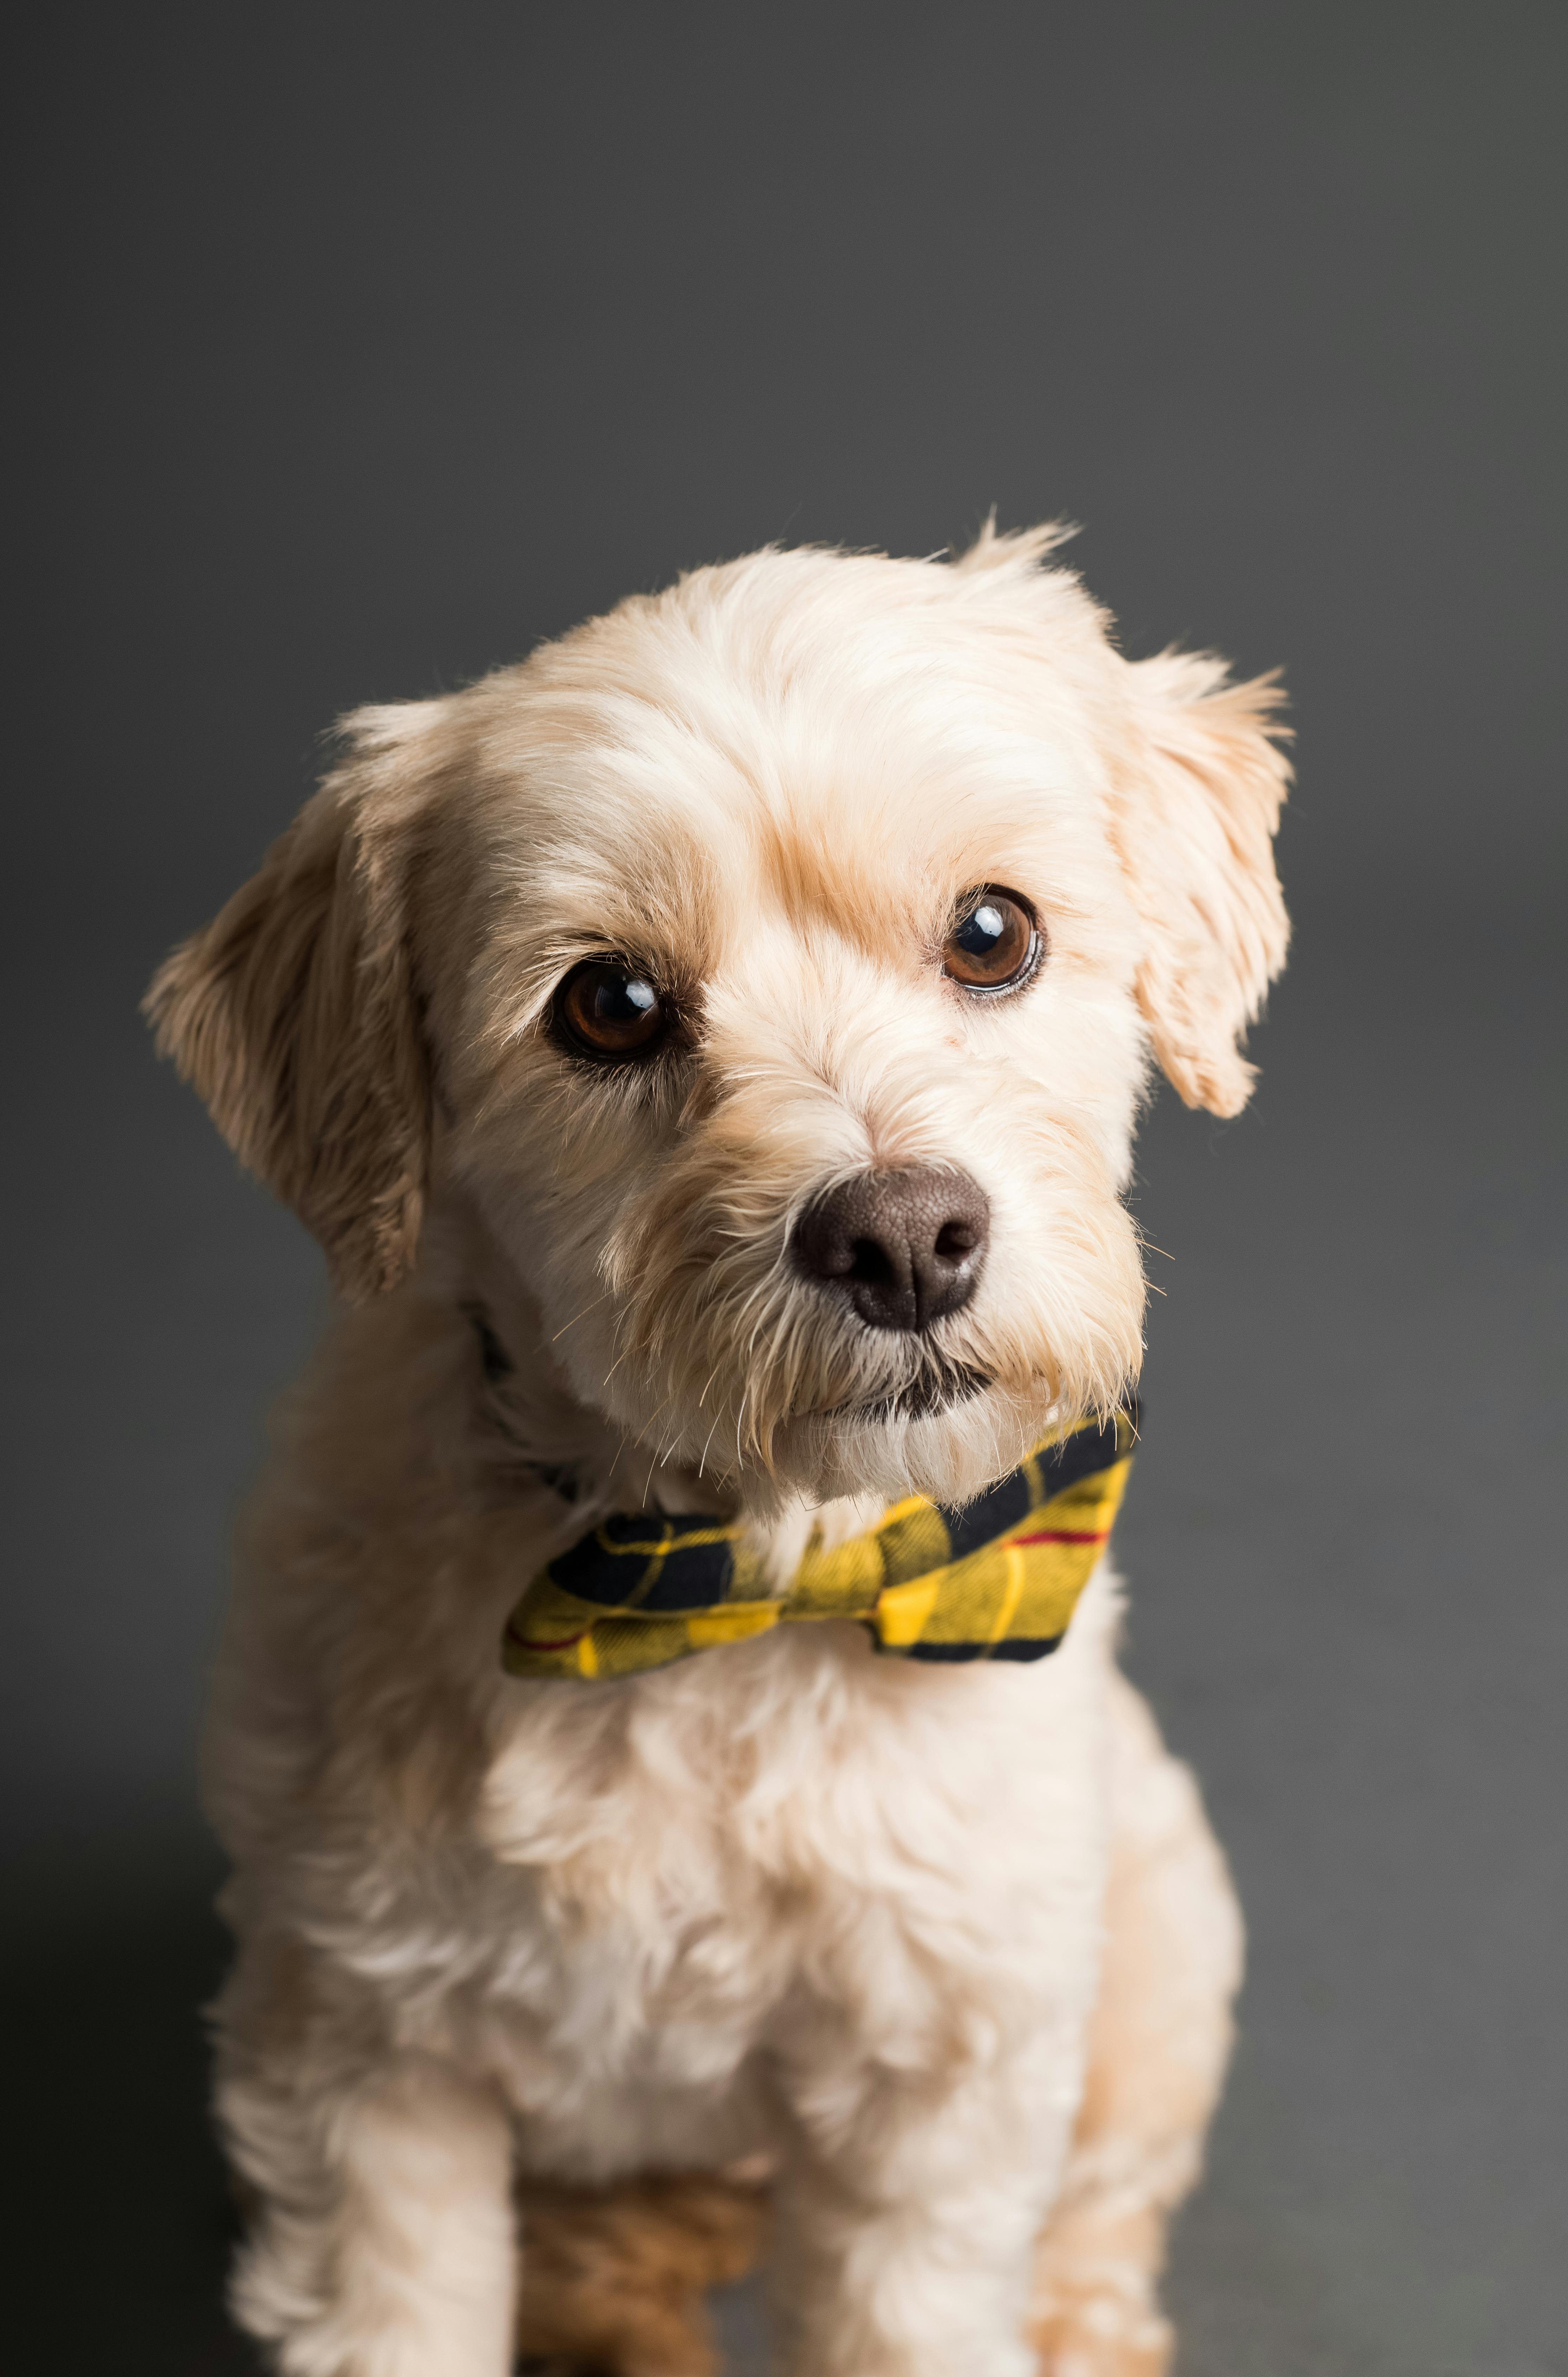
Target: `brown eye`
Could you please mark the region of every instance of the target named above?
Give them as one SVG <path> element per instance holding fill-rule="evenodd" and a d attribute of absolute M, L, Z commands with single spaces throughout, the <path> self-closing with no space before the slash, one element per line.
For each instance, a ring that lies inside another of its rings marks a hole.
<path fill-rule="evenodd" d="M 1043 952 L 1043 940 L 1031 912 L 1017 896 L 993 886 L 984 886 L 967 895 L 960 904 L 959 920 L 944 945 L 944 968 L 948 976 L 968 989 L 981 992 L 1015 987 L 1033 973 Z"/>
<path fill-rule="evenodd" d="M 556 1018 L 566 1038 L 583 1052 L 602 1059 L 638 1056 L 651 1049 L 665 1034 L 671 1020 L 667 1007 L 654 985 L 622 961 L 586 961 L 568 975 L 556 995 Z"/>

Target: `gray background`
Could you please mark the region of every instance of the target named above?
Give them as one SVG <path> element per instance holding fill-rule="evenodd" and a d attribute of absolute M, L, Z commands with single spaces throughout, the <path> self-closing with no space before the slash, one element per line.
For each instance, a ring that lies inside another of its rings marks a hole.
<path fill-rule="evenodd" d="M 228 2213 L 204 2127 L 197 2003 L 221 1965 L 191 1752 L 234 1500 L 259 1457 L 261 1414 L 320 1319 L 320 1263 L 147 1051 L 134 1002 L 160 950 L 218 907 L 309 789 L 318 731 L 346 705 L 448 687 L 631 590 L 771 538 L 928 549 L 1057 513 L 1087 523 L 1075 555 L 1137 652 L 1177 637 L 1289 672 L 1301 781 L 1282 844 L 1299 943 L 1264 1032 L 1257 1103 L 1226 1128 L 1159 1101 L 1145 1136 L 1138 1210 L 1157 1246 L 1145 1453 L 1120 1542 L 1136 1595 L 1131 1664 L 1203 1777 L 1249 1905 L 1253 1955 L 1236 2076 L 1173 2267 L 1189 2377 L 1541 2377 L 1568 2371 L 1563 1449 L 1564 113 L 1568 10 L 1522 0 L 1016 7 L 583 6 L 30 10 L 9 155 L 17 171 L 7 902 L 10 1322 L 5 1766 L 7 2168 L 27 2219 L 6 2225 L 6 2363 L 28 2371 L 241 2371 L 218 2301 Z"/>

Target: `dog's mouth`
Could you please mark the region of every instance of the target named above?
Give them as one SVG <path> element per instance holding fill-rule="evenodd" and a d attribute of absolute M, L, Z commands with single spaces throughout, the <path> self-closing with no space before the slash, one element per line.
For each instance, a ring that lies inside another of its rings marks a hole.
<path fill-rule="evenodd" d="M 941 1360 L 929 1362 L 913 1380 L 894 1391 L 862 1402 L 837 1405 L 825 1415 L 876 1425 L 891 1420 L 930 1417 L 954 1408 L 984 1392 L 992 1382 L 989 1374 L 970 1365 Z"/>

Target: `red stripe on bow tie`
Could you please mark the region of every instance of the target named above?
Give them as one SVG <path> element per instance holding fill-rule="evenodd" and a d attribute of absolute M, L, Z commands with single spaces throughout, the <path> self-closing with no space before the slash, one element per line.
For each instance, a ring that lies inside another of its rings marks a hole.
<path fill-rule="evenodd" d="M 1063 1530 L 1046 1530 L 1008 1538 L 1014 1545 L 1022 1546 L 1048 1543 L 1086 1544 L 1109 1541 L 1111 1529 L 1091 1532 Z"/>

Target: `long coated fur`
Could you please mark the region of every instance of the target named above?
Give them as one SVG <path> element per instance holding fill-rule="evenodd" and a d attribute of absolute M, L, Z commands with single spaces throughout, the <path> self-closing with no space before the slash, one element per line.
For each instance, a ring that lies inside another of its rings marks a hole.
<path fill-rule="evenodd" d="M 1238 1047 L 1287 944 L 1270 845 L 1286 784 L 1272 684 L 1230 685 L 1219 662 L 1173 653 L 1130 664 L 1044 532 L 986 535 L 956 563 L 770 550 L 636 600 L 453 697 L 355 713 L 326 785 L 228 909 L 167 962 L 148 997 L 159 1034 L 238 1151 L 321 1237 L 342 1300 L 324 1346 L 281 1413 L 273 1463 L 248 1519 L 208 1731 L 208 1800 L 233 1866 L 224 1902 L 239 1951 L 220 2010 L 219 2114 L 252 2212 L 233 2302 L 287 2377 L 503 2377 L 517 2346 L 636 2377 L 698 2377 L 703 2287 L 742 2267 L 766 2223 L 783 2366 L 802 2377 L 1150 2377 L 1170 2347 L 1155 2297 L 1166 2214 L 1194 2180 L 1226 2051 L 1241 1932 L 1194 1789 L 1113 1665 L 1118 1585 L 1103 1563 L 1056 1655 L 1035 1666 L 883 1661 L 850 1626 L 800 1627 L 614 1685 L 507 1680 L 497 1657 L 505 1610 L 542 1562 L 613 1508 L 738 1513 L 782 1585 L 813 1527 L 840 1536 L 910 1491 L 961 1502 L 1055 1427 L 1122 1401 L 1139 1368 L 1144 1286 L 1126 1191 L 1134 1119 L 1154 1061 L 1190 1102 L 1233 1114 L 1251 1083 Z M 922 1166 L 968 1172 L 990 1200 L 990 1244 L 973 1298 L 926 1333 L 863 1326 L 790 1261 L 793 1225 L 837 1181 Z M 554 1000 L 575 964 L 612 955 L 659 985 L 683 1031 L 645 1064 L 595 1067 L 563 1042 Z M 981 885 L 1006 886 L 1037 915 L 1045 960 L 1016 994 L 971 997 L 942 970 L 957 903 Z"/>

